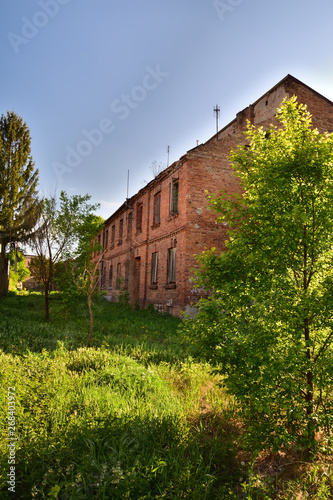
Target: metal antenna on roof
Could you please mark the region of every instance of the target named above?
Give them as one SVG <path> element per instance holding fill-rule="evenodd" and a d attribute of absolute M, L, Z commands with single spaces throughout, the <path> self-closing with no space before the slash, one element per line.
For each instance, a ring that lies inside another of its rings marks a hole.
<path fill-rule="evenodd" d="M 170 146 L 167 146 L 167 168 L 169 165 L 169 160 Z"/>
<path fill-rule="evenodd" d="M 215 114 L 216 112 L 216 138 L 218 141 L 218 119 L 220 111 L 220 109 L 218 105 L 216 105 L 216 106 L 213 110 Z"/>
<path fill-rule="evenodd" d="M 127 179 L 127 195 L 125 205 L 129 210 L 131 210 L 134 208 L 130 205 L 129 204 L 129 183 L 130 175 L 130 171 L 128 168 Z M 131 218 L 131 215 L 130 216 Z"/>

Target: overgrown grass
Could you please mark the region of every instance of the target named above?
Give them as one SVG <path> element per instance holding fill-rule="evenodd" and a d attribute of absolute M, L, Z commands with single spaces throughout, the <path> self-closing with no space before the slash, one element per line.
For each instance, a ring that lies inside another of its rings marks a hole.
<path fill-rule="evenodd" d="M 5 353 L 23 354 L 28 350 L 35 352 L 40 352 L 44 349 L 51 351 L 56 349 L 60 340 L 67 349 L 75 349 L 85 346 L 88 335 L 89 325 L 87 308 L 85 300 L 77 302 L 69 311 L 62 302 L 60 293 L 52 293 L 50 297 L 50 319 L 47 323 L 44 318 L 42 294 L 35 292 L 21 292 L 18 294 L 10 293 L 6 305 L 3 299 L 0 305 L 0 344 Z M 94 332 L 90 345 L 95 348 L 108 344 L 111 349 L 120 351 L 126 355 L 136 355 L 142 362 L 144 357 L 146 362 L 173 361 L 186 358 L 187 354 L 181 345 L 176 332 L 180 320 L 167 314 L 162 314 L 152 309 L 141 311 L 135 311 L 127 304 L 108 303 L 103 297 L 99 297 L 93 304 L 94 320 Z"/>
<path fill-rule="evenodd" d="M 333 475 L 326 455 L 313 465 L 299 463 L 298 457 L 261 455 L 253 467 L 251 455 L 243 451 L 239 444 L 243 429 L 237 418 L 237 407 L 218 385 L 219 379 L 211 374 L 210 366 L 190 358 L 177 333 L 179 319 L 150 310 L 134 312 L 126 305 L 108 303 L 102 297 L 94 302 L 95 329 L 90 349 L 85 348 L 88 328 L 84 303 L 78 303 L 72 311 L 66 311 L 59 294 L 52 294 L 50 322 L 43 320 L 43 301 L 40 294 L 10 294 L 7 303 L 0 301 L 0 340 L 1 418 L 0 497 L 20 499 L 163 499 L 273 499 L 332 498 Z M 16 401 L 15 494 L 8 491 L 8 428 L 7 387 L 15 387 Z"/>

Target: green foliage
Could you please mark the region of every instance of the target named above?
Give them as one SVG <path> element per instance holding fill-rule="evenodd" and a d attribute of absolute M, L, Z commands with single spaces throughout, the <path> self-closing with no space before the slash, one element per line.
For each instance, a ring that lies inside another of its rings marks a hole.
<path fill-rule="evenodd" d="M 46 285 L 47 287 L 48 282 L 48 278 L 49 274 L 53 275 L 54 271 L 53 272 L 54 267 L 48 258 L 44 255 L 40 255 L 39 257 L 35 257 L 30 260 L 29 266 L 29 270 L 39 284 Z M 51 272 L 50 270 L 51 267 Z"/>
<path fill-rule="evenodd" d="M 4 267 L 6 248 L 9 243 L 22 242 L 26 241 L 32 231 L 39 214 L 41 205 L 37 197 L 38 172 L 35 168 L 31 153 L 31 141 L 30 132 L 24 120 L 13 112 L 8 112 L 0 117 L 0 234 L 0 270 Z M 5 273 L 0 273 L 0 298 L 7 286 L 7 277 Z"/>
<path fill-rule="evenodd" d="M 39 203 L 37 196 L 38 170 L 35 170 L 31 152 L 31 141 L 30 132 L 26 124 L 23 119 L 13 112 L 8 112 L 0 117 L 0 176 L 1 180 L 0 199 L 0 241 L 5 245 L 10 242 L 22 241 L 26 238 L 29 232 L 33 227 L 38 213 Z"/>
<path fill-rule="evenodd" d="M 87 347 L 89 345 L 93 331 L 93 322 L 92 299 L 99 291 L 99 284 L 101 263 L 104 253 L 104 251 L 96 261 L 93 260 L 94 252 L 103 250 L 96 237 L 104 225 L 103 217 L 88 213 L 81 222 L 77 225 L 78 241 L 78 245 L 76 250 L 72 254 L 74 257 L 65 261 L 58 269 L 57 278 L 57 282 L 60 289 L 62 289 L 68 306 L 75 304 L 78 298 L 82 295 L 87 297 L 88 306 L 90 321 L 90 328 L 87 343 Z"/>
<path fill-rule="evenodd" d="M 219 213 L 219 220 L 229 225 L 228 250 L 219 255 L 215 248 L 199 257 L 201 268 L 198 274 L 198 285 L 210 289 L 212 295 L 199 303 L 199 317 L 185 322 L 184 330 L 195 352 L 217 364 L 219 372 L 225 375 L 225 386 L 239 401 L 241 414 L 249 429 L 248 438 L 253 448 L 292 446 L 294 443 L 314 453 L 316 445 L 315 433 L 321 431 L 330 434 L 333 422 L 333 324 L 332 265 L 333 199 L 333 135 L 321 134 L 311 126 L 311 117 L 304 106 L 293 98 L 284 101 L 277 114 L 281 127 L 270 126 L 269 133 L 262 129 L 249 125 L 246 134 L 249 145 L 239 147 L 230 155 L 244 194 L 236 196 L 223 193 L 211 197 L 211 208 Z"/>
<path fill-rule="evenodd" d="M 74 264 L 70 261 L 62 261 L 55 264 L 55 269 L 53 281 L 57 289 L 62 292 L 62 301 L 66 308 L 66 318 L 69 311 L 70 314 L 74 312 L 80 302 L 80 300 L 83 296 L 82 291 L 77 288 L 73 279 L 72 267 Z"/>
<path fill-rule="evenodd" d="M 18 283 L 24 281 L 24 279 L 30 276 L 30 271 L 25 265 L 25 260 L 24 256 L 18 251 L 12 250 L 8 256 L 10 263 L 9 286 L 9 290 L 16 290 Z"/>
<path fill-rule="evenodd" d="M 43 199 L 43 208 L 36 228 L 30 240 L 31 245 L 36 255 L 31 264 L 36 277 L 44 285 L 45 303 L 45 317 L 49 320 L 49 290 L 54 280 L 57 266 L 61 261 L 69 269 L 58 267 L 57 285 L 61 290 L 66 290 L 68 303 L 72 302 L 73 289 L 71 273 L 74 268 L 71 264 L 75 258 L 75 268 L 80 273 L 85 262 L 90 262 L 91 252 L 95 249 L 89 240 L 101 223 L 101 218 L 92 214 L 100 205 L 92 205 L 88 203 L 91 198 L 88 194 L 84 196 L 77 195 L 69 196 L 62 190 L 58 198 L 54 195 Z"/>
<path fill-rule="evenodd" d="M 127 304 L 110 303 L 101 297 L 96 297 L 93 304 L 96 324 L 96 331 L 89 349 L 84 347 L 86 337 L 81 302 L 66 319 L 62 293 L 55 292 L 50 295 L 51 320 L 41 321 L 43 298 L 39 292 L 10 292 L 7 303 L 1 305 L 0 326 L 0 381 L 3 393 L 0 403 L 0 498 L 13 499 L 13 494 L 7 490 L 8 454 L 6 389 L 15 385 L 16 430 L 18 439 L 16 447 L 16 499 L 21 500 L 38 498 L 81 499 L 184 499 L 193 500 L 238 499 L 279 500 L 305 498 L 330 499 L 333 491 L 333 473 L 330 468 L 331 442 L 325 444 L 329 459 L 312 466 L 289 456 L 281 463 L 273 456 L 271 462 L 254 465 L 239 443 L 241 432 L 247 431 L 238 418 L 237 407 L 218 384 L 222 377 L 212 375 L 209 364 L 195 362 L 188 354 L 186 346 L 182 345 L 177 330 L 180 320 L 152 309 L 134 312 Z"/>
<path fill-rule="evenodd" d="M 116 288 L 119 292 L 118 299 L 120 303 L 129 303 L 129 293 L 125 286 L 125 281 L 124 277 L 118 277 L 116 280 Z"/>
<path fill-rule="evenodd" d="M 223 490 L 234 481 L 238 482 L 240 472 L 235 465 L 233 435 L 224 425 L 220 414 L 214 417 L 210 412 L 226 405 L 226 397 L 218 388 L 206 364 L 194 363 L 180 345 L 176 329 L 180 319 L 153 311 L 133 311 L 128 305 L 112 304 L 102 298 L 96 299 L 95 312 L 100 332 L 93 337 L 95 347 L 87 349 L 80 340 L 80 311 L 65 321 L 60 293 L 51 294 L 51 307 L 57 320 L 41 323 L 39 312 L 43 305 L 41 295 L 36 293 L 15 295 L 11 294 L 0 318 L 0 346 L 8 352 L 0 351 L 0 379 L 2 387 L 16 386 L 16 420 L 18 441 L 16 448 L 16 498 L 98 498 L 133 499 L 154 498 L 215 499 L 216 489 Z M 1 437 L 0 444 L 0 498 L 11 498 L 6 485 L 7 460 L 8 456 L 5 424 L 7 415 L 6 398 L 0 398 Z M 201 415 L 203 404 L 209 413 Z"/>
<path fill-rule="evenodd" d="M 0 321 L 0 346 L 5 352 L 22 355 L 28 351 L 41 352 L 43 348 L 49 351 L 56 349 L 58 341 L 63 342 L 65 347 L 69 349 L 85 346 L 88 318 L 85 313 L 86 301 L 82 296 L 68 313 L 67 308 L 67 303 L 63 301 L 63 294 L 58 292 L 51 292 L 50 297 L 51 318 L 48 325 L 42 318 L 43 306 L 43 295 L 39 292 L 24 292 L 15 293 L 9 292 L 8 305 L 2 303 Z M 128 355 L 145 364 L 151 362 L 158 363 L 162 361 L 173 362 L 184 359 L 186 352 L 185 348 L 179 345 L 176 333 L 180 320 L 167 314 L 162 314 L 155 310 L 133 311 L 129 305 L 109 302 L 102 297 L 96 296 L 93 301 L 92 306 L 95 318 L 96 330 L 91 343 L 91 347 L 100 347 L 107 344 L 120 354 Z"/>

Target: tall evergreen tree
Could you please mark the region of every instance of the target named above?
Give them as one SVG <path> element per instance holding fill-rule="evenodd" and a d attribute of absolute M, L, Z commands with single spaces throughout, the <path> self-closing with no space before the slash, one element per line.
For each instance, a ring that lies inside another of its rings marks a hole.
<path fill-rule="evenodd" d="M 37 220 L 40 204 L 37 195 L 38 174 L 31 153 L 31 138 L 29 129 L 24 120 L 12 111 L 0 117 L 0 239 L 0 298 L 6 288 L 8 280 L 6 260 L 5 256 L 7 247 L 10 243 L 26 241 Z"/>

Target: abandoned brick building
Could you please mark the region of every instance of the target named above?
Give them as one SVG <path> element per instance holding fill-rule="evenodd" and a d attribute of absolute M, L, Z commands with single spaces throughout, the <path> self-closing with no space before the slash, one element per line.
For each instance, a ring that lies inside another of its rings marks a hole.
<path fill-rule="evenodd" d="M 228 160 L 230 150 L 245 141 L 244 132 L 248 120 L 255 125 L 267 127 L 272 123 L 277 124 L 275 114 L 284 97 L 298 96 L 298 101 L 306 104 L 313 117 L 313 125 L 321 131 L 333 132 L 333 103 L 291 75 L 287 76 L 247 108 L 237 114 L 236 118 L 206 142 L 189 151 L 123 204 L 118 210 L 105 221 L 104 229 L 98 237 L 105 250 L 101 263 L 101 288 L 105 290 L 112 300 L 118 300 L 120 294 L 126 292 L 131 304 L 146 307 L 150 304 L 162 311 L 178 315 L 183 311 L 191 311 L 191 305 L 198 297 L 198 291 L 193 290 L 193 269 L 196 265 L 195 255 L 213 247 L 223 251 L 226 238 L 226 227 L 216 222 L 216 215 L 208 210 L 206 192 L 215 193 L 222 189 L 230 193 L 239 191 L 239 185 Z"/>

